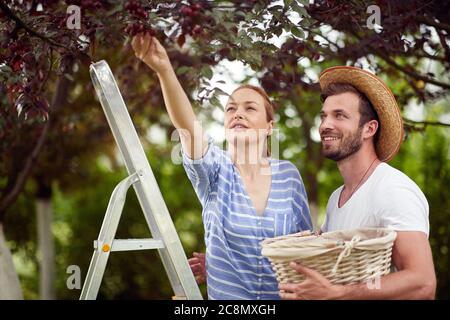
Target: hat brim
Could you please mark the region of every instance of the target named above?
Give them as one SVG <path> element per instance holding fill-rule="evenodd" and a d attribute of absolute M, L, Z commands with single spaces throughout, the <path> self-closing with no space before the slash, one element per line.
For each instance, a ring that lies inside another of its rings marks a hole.
<path fill-rule="evenodd" d="M 378 158 L 382 161 L 386 162 L 392 159 L 398 151 L 403 140 L 404 133 L 402 117 L 394 95 L 382 80 L 370 72 L 355 67 L 347 66 L 337 66 L 326 69 L 319 76 L 320 85 L 322 89 L 333 83 L 346 83 L 350 84 L 366 95 L 372 104 L 378 115 L 381 129 L 378 140 L 375 147 Z"/>

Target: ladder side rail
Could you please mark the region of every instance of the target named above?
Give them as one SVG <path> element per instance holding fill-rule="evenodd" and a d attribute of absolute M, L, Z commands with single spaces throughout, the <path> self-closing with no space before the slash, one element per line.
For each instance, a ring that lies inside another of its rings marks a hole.
<path fill-rule="evenodd" d="M 126 107 L 125 103 L 120 93 L 114 78 L 106 62 L 103 60 L 90 65 L 90 74 L 98 97 L 110 128 L 124 160 L 127 171 L 130 175 L 138 171 L 134 165 L 133 157 L 142 157 L 142 153 L 145 155 L 138 136 Z M 136 145 L 136 140 L 141 147 L 142 152 L 132 155 L 126 145 Z"/>
<path fill-rule="evenodd" d="M 99 96 L 104 111 L 109 123 L 118 146 L 124 158 L 127 169 L 129 173 L 137 172 L 141 180 L 133 185 L 153 237 L 163 239 L 166 248 L 158 250 L 176 295 L 185 295 L 189 299 L 202 299 L 200 291 L 188 264 L 187 259 L 170 215 L 161 193 L 127 109 L 113 76 L 106 62 L 101 61 L 91 65 L 91 76 Z"/>
<path fill-rule="evenodd" d="M 111 249 L 113 240 L 117 230 L 121 215 L 126 199 L 126 195 L 129 187 L 138 180 L 137 175 L 132 175 L 121 181 L 115 188 L 111 196 L 98 238 L 97 243 L 97 249 L 94 251 L 82 290 L 80 300 L 90 300 L 96 298 L 99 290 Z M 109 246 L 108 250 L 102 250 L 104 244 Z"/>
<path fill-rule="evenodd" d="M 149 167 L 149 171 L 145 173 L 145 178 L 141 179 L 141 183 L 134 185 L 135 190 L 147 221 L 151 221 L 150 226 L 154 225 L 158 225 L 158 237 L 164 238 L 165 250 L 158 250 L 160 254 L 163 264 L 168 271 L 169 279 L 171 275 L 178 274 L 180 284 L 184 289 L 184 295 L 189 299 L 197 300 L 202 299 L 202 296 L 193 274 L 190 268 L 183 248 L 180 241 L 176 241 L 178 235 L 160 191 L 155 182 L 150 182 L 155 179 Z M 182 296 L 181 289 L 177 292 L 174 284 L 174 290 L 177 296 Z M 152 201 L 148 201 L 149 197 L 152 197 Z"/>

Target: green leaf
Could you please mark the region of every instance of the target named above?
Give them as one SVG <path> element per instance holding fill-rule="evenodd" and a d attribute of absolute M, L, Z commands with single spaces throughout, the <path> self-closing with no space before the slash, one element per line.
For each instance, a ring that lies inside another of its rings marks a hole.
<path fill-rule="evenodd" d="M 177 74 L 180 75 L 184 74 L 190 70 L 190 67 L 184 66 L 182 66 L 177 69 Z"/>
<path fill-rule="evenodd" d="M 214 95 L 223 95 L 228 96 L 230 95 L 221 89 L 217 87 L 215 87 L 214 90 Z M 216 82 L 220 83 L 226 83 L 222 80 Z"/>
<path fill-rule="evenodd" d="M 3 63 L 4 64 L 0 64 L 0 73 L 11 73 L 12 71 L 12 69 L 7 65 Z"/>
<path fill-rule="evenodd" d="M 203 66 L 201 70 L 201 74 L 206 78 L 209 80 L 213 77 L 213 73 L 212 69 L 208 66 Z"/>
<path fill-rule="evenodd" d="M 281 25 L 278 26 L 273 29 L 273 33 L 279 37 L 280 37 L 283 31 L 283 29 Z"/>
<path fill-rule="evenodd" d="M 245 13 L 242 11 L 239 10 L 235 12 L 235 15 L 239 16 L 246 20 L 246 13 Z"/>
<path fill-rule="evenodd" d="M 260 67 L 262 62 L 261 52 L 260 51 L 252 50 L 253 51 L 249 51 L 247 57 L 247 62 L 251 63 L 253 66 Z"/>
<path fill-rule="evenodd" d="M 210 104 L 214 106 L 221 107 L 221 104 L 219 99 L 214 95 L 209 99 Z"/>
<path fill-rule="evenodd" d="M 236 23 L 227 21 L 223 21 L 222 20 L 221 25 L 228 29 L 230 29 L 236 27 Z"/>
<path fill-rule="evenodd" d="M 245 16 L 245 20 L 247 21 L 251 21 L 255 19 L 256 19 L 256 15 L 252 12 L 247 12 Z"/>
<path fill-rule="evenodd" d="M 252 45 L 253 41 L 253 39 L 246 34 L 245 34 L 240 37 L 241 41 L 241 47 L 250 47 Z"/>
<path fill-rule="evenodd" d="M 284 0 L 284 2 L 285 8 L 289 8 L 291 5 L 293 1 L 294 0 Z"/>
<path fill-rule="evenodd" d="M 292 34 L 297 37 L 303 39 L 304 39 L 305 35 L 305 34 L 302 29 L 301 29 L 297 27 L 292 27 L 291 30 Z"/>
<path fill-rule="evenodd" d="M 255 27 L 252 27 L 247 29 L 247 31 L 250 33 L 252 33 L 257 36 L 263 36 L 264 34 L 263 30 L 262 30 L 259 28 Z"/>
<path fill-rule="evenodd" d="M 309 0 L 296 0 L 296 4 L 297 3 L 303 4 L 303 6 L 309 6 Z"/>
<path fill-rule="evenodd" d="M 298 13 L 299 15 L 303 17 L 307 17 L 309 16 L 305 7 L 304 6 L 300 6 L 297 2 L 293 2 L 295 3 L 292 3 L 292 9 L 293 11 Z"/>
<path fill-rule="evenodd" d="M 304 16 L 302 20 L 300 21 L 300 25 L 306 27 L 304 28 L 308 28 L 310 27 L 317 22 L 317 21 L 307 16 Z"/>
<path fill-rule="evenodd" d="M 283 10 L 283 6 L 279 5 L 274 5 L 276 6 L 273 6 L 268 9 L 271 13 L 278 12 L 282 11 Z"/>

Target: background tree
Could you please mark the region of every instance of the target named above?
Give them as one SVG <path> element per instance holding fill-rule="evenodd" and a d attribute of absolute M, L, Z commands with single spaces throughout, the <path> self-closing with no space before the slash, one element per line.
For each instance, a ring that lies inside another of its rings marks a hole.
<path fill-rule="evenodd" d="M 394 165 L 403 169 L 423 188 L 430 202 L 431 240 L 438 274 L 439 296 L 443 298 L 448 290 L 448 228 L 443 227 L 450 216 L 447 198 L 443 192 L 448 181 L 448 130 L 444 120 L 448 117 L 449 65 L 449 3 L 445 1 L 312 1 L 201 1 L 25 0 L 21 2 L 0 0 L 0 193 L 0 251 L 7 253 L 0 256 L 0 297 L 21 297 L 20 289 L 9 254 L 9 245 L 18 261 L 25 297 L 36 298 L 36 220 L 30 215 L 37 200 L 38 206 L 55 210 L 53 229 L 56 241 L 57 297 L 76 297 L 79 292 L 69 292 L 65 286 L 65 267 L 78 263 L 86 271 L 92 240 L 96 237 L 112 186 L 124 176 L 110 133 L 87 74 L 90 62 L 106 59 L 114 72 L 139 132 L 144 138 L 156 122 L 169 139 L 173 129 L 166 117 L 157 79 L 132 55 L 129 37 L 145 30 L 157 36 L 167 49 L 185 89 L 196 101 L 196 109 L 204 118 L 211 119 L 222 92 L 212 81 L 214 67 L 223 61 L 241 61 L 251 68 L 263 86 L 275 99 L 279 107 L 282 157 L 288 158 L 298 166 L 304 178 L 316 226 L 329 195 L 341 182 L 332 162 L 323 160 L 320 154 L 320 145 L 314 135 L 320 103 L 318 93 L 317 75 L 326 67 L 339 64 L 369 67 L 388 82 L 402 108 L 414 100 L 425 106 L 427 111 L 420 122 L 404 119 L 410 135 Z M 200 208 L 181 167 L 170 163 L 170 143 L 154 146 L 151 135 L 144 143 L 156 175 L 187 252 L 202 249 L 202 232 L 199 217 Z M 148 267 L 149 261 L 159 260 L 135 255 L 133 267 L 119 253 L 117 259 L 112 257 L 110 274 L 101 293 L 103 298 L 136 297 L 154 298 L 168 297 L 170 293 L 157 264 Z M 145 234 L 135 200 L 131 195 L 127 208 L 129 213 L 128 230 L 120 230 L 121 235 L 136 236 Z M 80 7 L 80 29 L 69 29 L 66 22 L 77 17 L 66 10 L 70 4 Z M 372 4 L 379 5 L 380 25 L 372 30 L 368 21 L 373 15 L 366 10 Z M 7 245 L 2 232 L 3 225 L 10 241 Z M 51 238 L 43 245 L 51 249 Z M 410 152 L 416 156 L 407 161 Z M 53 287 L 51 278 L 46 286 Z M 144 268 L 149 274 L 141 275 Z"/>

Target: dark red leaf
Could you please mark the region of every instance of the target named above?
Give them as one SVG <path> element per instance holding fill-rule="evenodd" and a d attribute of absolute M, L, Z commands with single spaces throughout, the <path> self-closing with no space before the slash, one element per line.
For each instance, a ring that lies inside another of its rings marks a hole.
<path fill-rule="evenodd" d="M 186 35 L 182 34 L 177 38 L 177 43 L 181 48 L 185 42 L 186 38 L 185 40 L 185 36 Z"/>

